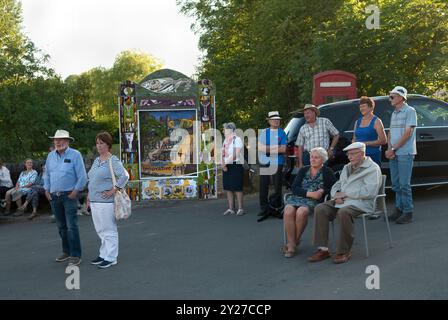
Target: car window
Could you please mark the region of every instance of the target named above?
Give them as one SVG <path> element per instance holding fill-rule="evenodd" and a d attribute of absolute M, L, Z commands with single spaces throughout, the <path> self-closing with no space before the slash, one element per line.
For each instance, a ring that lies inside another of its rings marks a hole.
<path fill-rule="evenodd" d="M 385 128 L 389 128 L 390 124 L 390 121 L 394 108 L 390 103 L 388 99 L 383 99 L 379 100 L 375 100 L 375 107 L 374 114 L 379 118 L 380 118 Z"/>
<path fill-rule="evenodd" d="M 304 123 L 304 119 L 303 117 L 297 118 L 299 117 L 293 117 L 285 128 L 284 130 L 287 135 L 288 139 L 287 143 L 294 142 L 296 141 L 298 133 L 300 128 L 303 124 Z"/>
<path fill-rule="evenodd" d="M 339 130 L 341 135 L 345 131 L 349 130 L 353 130 L 353 126 L 354 122 L 359 116 L 359 110 L 358 101 L 353 101 L 355 102 L 344 103 L 326 106 L 324 106 L 320 109 L 321 113 L 320 116 L 326 118 L 330 119 L 335 127 Z"/>
<path fill-rule="evenodd" d="M 416 99 L 408 102 L 409 105 L 415 108 L 417 115 L 417 123 L 419 127 L 430 126 L 448 126 L 448 107 L 444 104 L 433 100 L 427 99 Z"/>

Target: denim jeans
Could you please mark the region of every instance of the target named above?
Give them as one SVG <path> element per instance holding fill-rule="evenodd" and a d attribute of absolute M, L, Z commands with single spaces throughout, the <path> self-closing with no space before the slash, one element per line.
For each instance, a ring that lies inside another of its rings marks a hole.
<path fill-rule="evenodd" d="M 55 216 L 60 236 L 62 240 L 62 244 L 63 252 L 73 257 L 81 257 L 81 247 L 78 227 L 77 204 L 77 199 L 70 199 L 66 191 L 58 196 L 53 193 L 51 195 L 52 199 L 51 204 L 52 210 Z"/>
<path fill-rule="evenodd" d="M 389 160 L 392 185 L 392 189 L 395 193 L 395 204 L 396 208 L 400 210 L 404 213 L 413 213 L 413 208 L 412 191 L 410 183 L 412 174 L 414 155 L 397 155 L 393 160 Z"/>

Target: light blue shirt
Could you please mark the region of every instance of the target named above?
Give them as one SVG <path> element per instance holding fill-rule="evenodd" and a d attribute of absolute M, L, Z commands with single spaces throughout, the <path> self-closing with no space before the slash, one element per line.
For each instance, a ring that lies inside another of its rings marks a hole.
<path fill-rule="evenodd" d="M 102 196 L 102 192 L 111 190 L 113 187 L 112 177 L 109 164 L 109 160 L 100 161 L 99 157 L 95 159 L 95 160 L 91 168 L 88 173 L 88 181 L 89 198 L 90 202 L 98 202 L 107 203 L 114 202 L 114 197 L 104 198 Z M 124 188 L 129 178 L 129 174 L 128 173 L 123 166 L 121 162 L 117 157 L 112 155 L 111 158 L 113 171 L 116 177 L 116 187 L 120 188 Z"/>
<path fill-rule="evenodd" d="M 62 155 L 61 155 L 55 150 L 49 153 L 45 164 L 46 168 L 44 175 L 44 188 L 51 193 L 77 190 L 82 192 L 87 182 L 87 176 L 82 156 L 80 152 L 74 149 L 68 147 Z"/>
<path fill-rule="evenodd" d="M 405 144 L 398 148 L 395 152 L 396 155 L 413 155 L 417 154 L 416 143 L 416 132 L 415 128 L 417 125 L 417 118 L 415 109 L 405 103 L 400 109 L 399 111 L 395 111 L 392 113 L 390 125 L 390 134 L 391 144 L 393 145 L 397 144 L 400 139 L 403 135 L 406 129 L 406 128 L 410 127 L 414 128 L 411 137 L 407 140 Z"/>
<path fill-rule="evenodd" d="M 22 187 L 32 183 L 30 184 L 35 184 L 35 182 L 38 176 L 38 174 L 36 170 L 26 171 L 26 170 L 21 172 L 17 182 L 20 190 L 21 191 L 25 193 L 27 193 L 32 190 L 31 189 L 31 188 L 26 187 Z"/>

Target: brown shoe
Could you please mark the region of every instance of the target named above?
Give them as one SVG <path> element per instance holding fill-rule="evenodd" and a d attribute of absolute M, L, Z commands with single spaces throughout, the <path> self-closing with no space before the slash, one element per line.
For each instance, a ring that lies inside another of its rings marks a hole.
<path fill-rule="evenodd" d="M 69 266 L 77 266 L 81 264 L 81 260 L 82 261 L 80 257 L 70 257 L 70 259 L 68 265 Z"/>
<path fill-rule="evenodd" d="M 63 254 L 55 259 L 55 261 L 60 262 L 62 262 L 68 260 L 70 257 L 71 256 L 65 253 L 63 253 Z"/>
<path fill-rule="evenodd" d="M 308 259 L 309 262 L 318 262 L 326 259 L 330 257 L 331 255 L 328 250 L 322 250 L 320 249 L 317 251 L 310 257 Z"/>
<path fill-rule="evenodd" d="M 31 220 L 38 216 L 38 214 L 37 213 L 33 213 L 28 216 L 28 220 Z"/>
<path fill-rule="evenodd" d="M 333 262 L 336 264 L 344 263 L 348 261 L 352 255 L 351 252 L 347 252 L 349 253 L 341 254 L 337 254 L 334 258 Z"/>

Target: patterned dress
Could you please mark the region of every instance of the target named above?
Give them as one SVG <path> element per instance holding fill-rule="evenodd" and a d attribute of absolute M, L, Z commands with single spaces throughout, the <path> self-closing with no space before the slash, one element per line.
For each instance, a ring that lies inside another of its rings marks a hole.
<path fill-rule="evenodd" d="M 324 189 L 323 181 L 323 177 L 322 170 L 319 170 L 315 177 L 311 177 L 311 167 L 305 175 L 302 181 L 302 188 L 308 192 L 312 192 L 316 191 L 320 189 Z M 285 201 L 285 205 L 290 205 L 296 207 L 302 207 L 300 206 L 307 207 L 311 212 L 315 209 L 313 208 L 318 204 L 318 200 L 310 199 L 312 198 L 302 197 L 294 194 L 290 194 Z"/>

